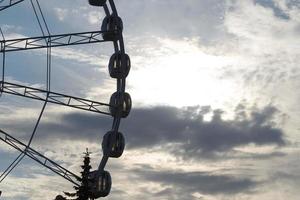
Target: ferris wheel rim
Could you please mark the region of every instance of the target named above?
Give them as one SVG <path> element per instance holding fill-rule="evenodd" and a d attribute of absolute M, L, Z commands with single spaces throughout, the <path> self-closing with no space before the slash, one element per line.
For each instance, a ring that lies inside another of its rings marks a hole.
<path fill-rule="evenodd" d="M 118 108 L 115 108 L 116 112 L 114 113 L 110 110 L 113 121 L 111 129 L 108 133 L 112 134 L 112 138 L 119 133 L 119 129 L 121 121 L 121 119 L 127 117 L 131 109 L 132 104 L 131 103 L 131 99 L 130 95 L 126 91 L 126 78 L 129 72 L 123 77 L 119 77 L 115 78 L 116 80 L 116 87 L 117 85 L 116 91 L 112 96 L 116 94 L 115 96 L 119 98 L 118 104 L 121 100 L 122 105 L 118 105 Z M 123 34 L 123 26 L 122 29 L 117 31 L 116 38 L 112 41 L 114 48 L 114 54 L 120 54 L 121 58 L 120 58 L 122 63 L 127 63 L 127 59 L 128 55 L 126 54 L 124 41 Z M 119 18 L 117 9 L 114 0 L 105 0 L 105 4 L 103 6 L 106 17 L 112 17 Z M 98 173 L 103 173 L 107 162 L 111 156 L 104 152 L 103 148 L 103 155 L 100 163 L 98 169 Z M 14 2 L 10 1 L 10 3 L 8 6 L 0 7 L 0 11 L 10 7 L 25 0 L 17 0 Z M 0 82 L 0 98 L 2 94 L 5 82 L 3 77 L 3 81 Z M 44 109 L 48 101 L 49 96 L 50 92 L 50 82 L 49 85 L 49 92 L 47 84 L 47 90 L 48 91 L 43 109 Z M 50 48 L 50 54 L 52 46 L 47 43 L 47 53 Z M 124 113 L 122 110 L 124 106 L 123 104 L 125 104 L 126 109 L 130 108 Z M 49 31 L 47 25 L 46 26 L 49 37 L 51 36 Z M 113 143 L 111 141 L 109 148 L 112 148 Z M 5 48 L 1 53 L 5 54 Z M 3 75 L 4 77 L 4 65 L 3 63 Z M 110 108 L 113 107 L 110 102 L 109 104 Z M 44 113 L 42 109 L 41 115 Z M 43 30 L 42 30 L 44 37 L 45 37 Z M 43 20 L 45 20 L 43 16 L 42 13 Z M 4 42 L 5 39 L 3 35 Z M 1 130 L 1 132 L 6 133 Z M 1 47 L 2 49 L 2 42 Z M 130 59 L 129 64 L 130 66 Z M 2 34 L 2 29 L 1 32 Z M 48 52 L 47 55 L 48 57 Z M 81 98 L 76 98 L 79 99 Z"/>

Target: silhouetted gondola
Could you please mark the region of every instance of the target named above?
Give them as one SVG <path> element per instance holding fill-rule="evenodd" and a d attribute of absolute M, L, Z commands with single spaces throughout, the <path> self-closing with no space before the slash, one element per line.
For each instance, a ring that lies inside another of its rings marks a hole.
<path fill-rule="evenodd" d="M 125 146 L 125 139 L 122 133 L 110 131 L 111 132 L 106 133 L 103 138 L 102 145 L 103 153 L 108 156 L 114 158 L 119 158 L 123 153 Z"/>
<path fill-rule="evenodd" d="M 91 191 L 92 197 L 96 199 L 101 197 L 105 197 L 109 195 L 111 188 L 112 183 L 111 176 L 109 172 L 105 171 L 101 173 L 98 171 L 94 171 L 90 173 L 90 177 L 89 179 L 94 183 L 90 189 Z"/>
<path fill-rule="evenodd" d="M 114 78 L 121 79 L 126 78 L 129 73 L 131 66 L 131 64 L 129 56 L 126 54 L 121 54 L 119 51 L 118 53 L 114 53 L 111 57 L 109 63 L 109 72 L 111 77 Z"/>
<path fill-rule="evenodd" d="M 54 200 L 93 200 L 101 197 L 105 197 L 110 193 L 112 182 L 111 176 L 109 172 L 105 170 L 106 164 L 110 158 L 118 158 L 123 154 L 125 147 L 125 139 L 123 135 L 119 130 L 122 119 L 128 116 L 132 107 L 132 103 L 130 95 L 126 91 L 126 80 L 131 68 L 131 62 L 129 57 L 125 50 L 125 46 L 122 33 L 123 29 L 123 24 L 122 20 L 118 15 L 114 0 L 88 0 L 89 5 L 100 7 L 104 10 L 105 16 L 101 24 L 100 20 L 96 31 L 81 32 L 52 35 L 47 24 L 40 5 L 39 0 L 31 1 L 33 11 L 41 30 L 41 36 L 34 37 L 18 38 L 6 40 L 0 27 L 0 36 L 2 36 L 0 52 L 3 56 L 2 69 L 2 75 L 0 78 L 0 93 L 19 96 L 37 100 L 45 102 L 44 103 L 28 143 L 23 143 L 13 136 L 0 129 L 0 140 L 14 148 L 20 151 L 19 155 L 7 168 L 0 177 L 1 183 L 22 160 L 26 156 L 28 156 L 50 170 L 73 184 L 75 191 L 72 193 L 64 192 L 64 196 L 58 195 Z M 90 163 L 90 152 L 86 151 L 82 167 L 81 176 L 75 174 L 31 147 L 31 144 L 34 139 L 45 110 L 51 102 L 55 104 L 111 116 L 112 122 L 112 127 L 103 137 L 102 145 L 103 155 L 98 167 L 95 171 L 91 172 L 92 167 Z M 113 45 L 111 56 L 108 67 L 110 77 L 115 79 L 116 87 L 116 92 L 112 94 L 109 103 L 98 102 L 83 98 L 70 96 L 65 94 L 56 93 L 51 90 L 52 65 L 51 58 L 52 58 L 51 49 L 57 47 L 86 44 L 103 43 L 105 42 L 112 43 Z M 20 84 L 6 82 L 5 58 L 6 52 L 23 51 L 33 49 L 41 49 L 43 48 L 47 49 L 46 83 L 45 88 L 35 88 Z M 1 6 L 0 11 L 23 1 L 22 0 L 16 1 L 3 1 L 8 4 Z"/>
<path fill-rule="evenodd" d="M 89 0 L 89 4 L 93 6 L 104 6 L 106 2 L 106 0 Z"/>
<path fill-rule="evenodd" d="M 130 95 L 128 93 L 124 93 L 116 92 L 111 96 L 110 101 L 110 111 L 112 116 L 116 116 L 119 114 L 120 114 L 122 118 L 126 118 L 129 114 L 131 110 L 132 104 Z"/>
<path fill-rule="evenodd" d="M 123 24 L 122 19 L 118 16 L 110 15 L 112 16 L 106 16 L 103 20 L 101 28 L 101 31 L 105 31 L 104 32 L 102 35 L 103 39 L 107 41 L 114 41 L 119 39 L 119 33 L 122 32 L 123 28 Z"/>
<path fill-rule="evenodd" d="M 55 200 L 66 200 L 66 198 L 62 197 L 64 196 L 59 195 L 57 196 L 56 196 Z"/>

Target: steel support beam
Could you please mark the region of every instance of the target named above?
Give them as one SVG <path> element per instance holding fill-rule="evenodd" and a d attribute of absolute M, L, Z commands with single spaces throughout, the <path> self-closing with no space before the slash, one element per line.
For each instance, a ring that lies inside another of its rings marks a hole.
<path fill-rule="evenodd" d="M 29 157 L 43 166 L 49 169 L 55 173 L 69 181 L 74 184 L 78 186 L 80 186 L 79 181 L 80 181 L 80 177 L 71 172 L 53 161 L 31 148 L 26 146 L 25 144 L 15 138 L 11 136 L 7 133 L 0 129 L 0 140 L 1 140 L 12 147 L 28 156 Z"/>
<path fill-rule="evenodd" d="M 19 3 L 23 2 L 25 0 L 8 0 L 0 4 L 0 11 L 4 10 L 10 7 Z"/>
<path fill-rule="evenodd" d="M 25 97 L 37 100 L 44 101 L 48 101 L 48 102 L 56 104 L 74 108 L 92 112 L 108 115 L 112 115 L 111 114 L 109 110 L 110 105 L 105 103 L 98 102 L 85 99 L 58 93 L 53 92 L 49 92 L 45 90 L 40 89 L 26 86 L 17 84 L 0 81 L 0 86 L 1 86 L 0 90 L 4 93 L 10 94 L 18 96 Z"/>
<path fill-rule="evenodd" d="M 105 42 L 102 37 L 102 33 L 106 33 L 108 32 L 98 31 L 93 31 L 91 32 L 86 32 L 74 33 L 55 35 L 35 37 L 21 38 L 5 40 L 1 40 L 0 43 L 0 52 L 20 51 L 22 50 L 37 49 L 51 47 L 59 47 L 73 45 L 87 44 L 94 43 L 98 43 Z"/>

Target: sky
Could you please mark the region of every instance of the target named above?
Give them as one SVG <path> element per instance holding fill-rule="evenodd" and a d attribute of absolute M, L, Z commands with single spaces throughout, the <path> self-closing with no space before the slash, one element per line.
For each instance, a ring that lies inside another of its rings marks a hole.
<path fill-rule="evenodd" d="M 129 116 L 121 122 L 120 130 L 126 137 L 126 150 L 120 159 L 110 159 L 106 169 L 111 173 L 113 182 L 111 194 L 105 199 L 114 200 L 120 199 L 203 200 L 248 200 L 299 199 L 300 169 L 300 107 L 299 103 L 300 95 L 300 0 L 132 0 L 115 0 L 118 11 L 123 20 L 126 52 L 130 55 L 132 66 L 127 82 L 126 90 L 132 97 L 133 107 Z M 102 156 L 101 144 L 102 136 L 110 129 L 112 121 L 110 117 L 49 104 L 46 109 L 31 146 L 73 172 L 79 175 L 83 154 L 88 147 L 91 152 L 93 170 L 97 167 Z M 113 51 L 111 42 L 98 44 L 52 48 L 52 91 L 60 92 L 107 103 L 116 86 L 115 80 L 109 77 L 107 63 Z M 72 192 L 72 184 L 25 157 L 21 163 L 0 185 L 2 200 L 53 199 L 64 191 Z M 104 16 L 103 9 L 91 7 L 86 0 L 40 1 L 51 34 L 99 30 Z M 23 142 L 28 141 L 43 103 L 4 94 L 0 98 L 0 127 Z M 21 52 L 11 52 L 6 55 L 6 80 L 45 89 L 46 65 L 46 49 Z M 6 38 L 32 37 L 41 35 L 29 1 L 25 1 L 0 13 L 0 26 Z M 0 171 L 4 170 L 19 153 L 2 142 L 0 148 Z"/>

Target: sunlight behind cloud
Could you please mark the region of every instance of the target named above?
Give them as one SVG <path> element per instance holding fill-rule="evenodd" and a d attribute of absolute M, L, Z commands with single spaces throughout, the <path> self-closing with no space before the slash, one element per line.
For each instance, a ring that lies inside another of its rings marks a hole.
<path fill-rule="evenodd" d="M 149 66 L 145 66 L 135 71 L 133 71 L 129 79 L 129 83 L 132 88 L 131 92 L 134 97 L 136 102 L 142 102 L 146 104 L 159 104 L 159 103 L 176 106 L 205 105 L 220 105 L 237 95 L 236 91 L 236 87 L 232 81 L 218 80 L 219 73 L 222 68 L 228 65 L 232 65 L 235 61 L 234 57 L 212 55 L 204 53 L 202 49 L 197 46 L 197 40 L 189 40 L 177 41 L 169 39 L 161 39 L 162 46 L 159 54 L 150 59 L 152 61 Z"/>

